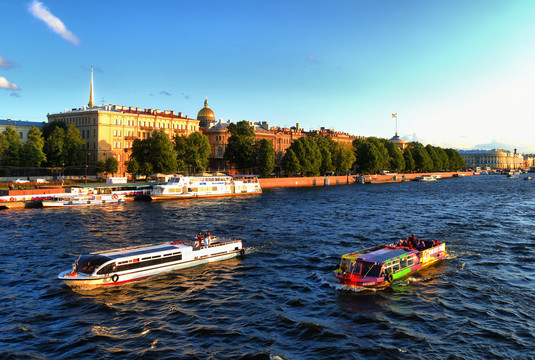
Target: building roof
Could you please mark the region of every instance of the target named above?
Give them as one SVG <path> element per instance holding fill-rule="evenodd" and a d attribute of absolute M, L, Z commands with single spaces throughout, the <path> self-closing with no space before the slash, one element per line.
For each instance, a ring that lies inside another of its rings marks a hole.
<path fill-rule="evenodd" d="M 14 120 L 8 119 L 4 120 L 0 119 L 0 125 L 10 126 L 8 125 L 17 126 L 29 126 L 27 127 L 35 126 L 39 128 L 43 126 L 45 124 L 42 122 L 34 122 L 22 120 Z"/>

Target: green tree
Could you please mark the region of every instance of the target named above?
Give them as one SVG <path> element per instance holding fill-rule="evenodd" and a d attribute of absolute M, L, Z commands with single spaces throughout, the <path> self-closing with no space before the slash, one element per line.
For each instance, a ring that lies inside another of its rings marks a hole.
<path fill-rule="evenodd" d="M 383 155 L 376 146 L 373 142 L 365 142 L 360 145 L 356 156 L 357 160 L 357 168 L 359 172 L 364 173 L 376 173 L 384 169 L 383 162 L 384 164 Z"/>
<path fill-rule="evenodd" d="M 32 126 L 28 133 L 28 139 L 26 143 L 23 148 L 23 155 L 24 161 L 23 165 L 30 167 L 37 167 L 41 165 L 47 159 L 43 150 L 44 146 L 44 139 L 40 130 L 36 127 Z"/>
<path fill-rule="evenodd" d="M 81 137 L 80 131 L 73 123 L 69 124 L 65 133 L 64 148 L 63 152 L 64 154 L 65 163 L 69 166 L 75 166 L 84 164 L 85 160 L 85 154 L 83 148 L 86 142 Z"/>
<path fill-rule="evenodd" d="M 390 142 L 387 140 L 374 137 L 370 137 L 366 139 L 366 141 L 373 144 L 377 150 L 377 168 L 376 172 L 390 168 L 390 158 L 389 153 L 384 143 Z"/>
<path fill-rule="evenodd" d="M 275 167 L 275 151 L 272 142 L 265 139 L 262 139 L 256 143 L 257 163 L 260 176 L 265 177 L 269 176 L 273 171 Z"/>
<path fill-rule="evenodd" d="M 394 143 L 388 140 L 384 144 L 387 150 L 389 157 L 389 165 L 388 169 L 394 172 L 402 172 L 405 167 L 405 161 L 403 155 L 400 150 L 398 146 Z"/>
<path fill-rule="evenodd" d="M 337 144 L 336 149 L 333 156 L 333 163 L 335 172 L 339 174 L 343 174 L 348 172 L 352 167 L 356 160 L 356 158 L 352 147 L 344 144 Z"/>
<path fill-rule="evenodd" d="M 453 171 L 457 171 L 463 169 L 466 165 L 465 161 L 464 160 L 458 151 L 455 150 L 450 148 L 446 148 L 444 152 L 448 155 L 449 161 L 449 169 Z"/>
<path fill-rule="evenodd" d="M 288 148 L 288 149 L 283 157 L 281 166 L 284 171 L 286 175 L 292 175 L 301 172 L 299 160 L 296 155 L 294 151 L 290 148 Z"/>
<path fill-rule="evenodd" d="M 310 176 L 318 176 L 320 173 L 320 169 L 322 161 L 322 158 L 320 150 L 316 142 L 311 138 L 306 137 L 302 137 L 294 141 L 291 145 L 289 149 L 292 149 L 296 156 L 299 162 L 300 166 L 300 172 L 305 175 Z"/>
<path fill-rule="evenodd" d="M 46 141 L 52 134 L 56 127 L 60 127 L 61 128 L 66 132 L 68 127 L 66 123 L 62 121 L 54 120 L 56 121 L 49 122 L 43 125 L 41 129 L 41 131 L 45 140 L 46 143 Z"/>
<path fill-rule="evenodd" d="M 126 171 L 130 174 L 131 174 L 133 180 L 135 179 L 136 175 L 140 174 L 140 166 L 136 159 L 131 157 L 127 163 L 127 169 Z"/>
<path fill-rule="evenodd" d="M 248 121 L 243 120 L 235 124 L 230 124 L 227 128 L 231 135 L 228 140 L 228 144 L 225 151 L 224 158 L 231 163 L 236 164 L 238 168 L 243 170 L 251 168 L 254 164 L 255 158 L 255 134 L 253 128 Z"/>
<path fill-rule="evenodd" d="M 64 152 L 65 146 L 65 130 L 60 126 L 54 128 L 48 138 L 45 139 L 44 151 L 49 165 L 54 167 L 61 166 L 65 165 L 65 156 Z"/>
<path fill-rule="evenodd" d="M 174 141 L 174 149 L 177 154 L 177 166 L 180 171 L 196 173 L 205 171 L 209 164 L 209 157 L 211 153 L 211 148 L 208 137 L 200 133 L 196 132 L 187 137 L 185 136 L 175 136 Z"/>
<path fill-rule="evenodd" d="M 421 146 L 417 146 L 413 151 L 412 154 L 415 162 L 415 166 L 418 171 L 423 172 L 431 171 L 433 168 L 433 162 L 431 158 L 425 148 L 425 147 Z"/>
<path fill-rule="evenodd" d="M 141 174 L 148 176 L 152 174 L 152 172 L 165 173 L 177 172 L 177 156 L 172 144 L 164 130 L 160 129 L 159 131 L 154 131 L 150 136 L 143 140 L 135 139 L 132 145 L 132 152 L 130 156 L 130 161 L 135 159 L 139 165 L 139 170 Z"/>
<path fill-rule="evenodd" d="M 430 170 L 435 171 L 439 171 L 444 168 L 443 167 L 442 159 L 439 156 L 437 152 L 437 148 L 429 144 L 425 146 L 425 148 L 430 157 L 433 164 L 430 169 Z"/>
<path fill-rule="evenodd" d="M 6 140 L 7 146 L 3 152 L 4 165 L 9 166 L 22 166 L 22 152 L 24 144 L 19 134 L 13 127 L 9 124 L 3 133 Z"/>
<path fill-rule="evenodd" d="M 412 151 L 411 148 L 408 147 L 404 150 L 403 155 L 403 156 L 405 164 L 405 171 L 411 172 L 415 170 L 416 168 L 416 164 L 414 159 L 412 155 Z"/>
<path fill-rule="evenodd" d="M 109 156 L 105 161 L 105 173 L 108 174 L 112 174 L 112 175 L 118 171 L 118 166 L 119 164 L 117 159 L 113 156 Z"/>
<path fill-rule="evenodd" d="M 0 133 L 0 164 L 1 166 L 4 162 L 4 156 L 5 152 L 8 147 L 8 144 L 6 136 L 4 133 Z"/>

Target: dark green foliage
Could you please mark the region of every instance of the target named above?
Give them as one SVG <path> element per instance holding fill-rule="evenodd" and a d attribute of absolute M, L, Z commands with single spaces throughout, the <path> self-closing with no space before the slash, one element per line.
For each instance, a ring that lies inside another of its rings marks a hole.
<path fill-rule="evenodd" d="M 40 130 L 36 127 L 32 126 L 28 134 L 28 139 L 26 143 L 23 148 L 23 160 L 24 158 L 23 166 L 32 167 L 38 167 L 46 160 L 46 156 L 43 150 L 45 141 Z"/>
<path fill-rule="evenodd" d="M 225 151 L 224 158 L 237 166 L 240 170 L 244 171 L 253 167 L 255 160 L 255 134 L 253 128 L 248 121 L 243 120 L 236 124 L 232 123 L 228 125 L 228 130 L 231 134 L 228 140 L 228 144 Z"/>
<path fill-rule="evenodd" d="M 272 142 L 265 139 L 262 139 L 256 143 L 257 164 L 258 168 L 259 175 L 262 177 L 267 177 L 272 173 L 275 168 L 275 151 Z"/>
<path fill-rule="evenodd" d="M 211 148 L 208 138 L 204 135 L 196 132 L 191 134 L 189 137 L 183 136 L 175 136 L 174 141 L 174 149 L 177 155 L 177 166 L 179 170 L 185 173 L 194 173 L 203 172 L 208 167 Z"/>

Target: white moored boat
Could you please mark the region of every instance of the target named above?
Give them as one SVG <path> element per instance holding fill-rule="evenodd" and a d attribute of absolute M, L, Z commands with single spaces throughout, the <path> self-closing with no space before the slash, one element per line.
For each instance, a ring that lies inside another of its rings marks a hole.
<path fill-rule="evenodd" d="M 104 286 L 117 285 L 157 275 L 166 272 L 183 269 L 207 263 L 229 259 L 245 253 L 240 239 L 212 237 L 198 240 L 163 243 L 124 248 L 92 253 L 80 256 L 70 270 L 65 271 L 58 275 L 58 279 L 64 281 L 68 286 L 80 288 L 92 288 Z"/>
<path fill-rule="evenodd" d="M 263 192 L 256 176 L 245 175 L 239 176 L 216 175 L 214 176 L 197 176 L 173 178 L 169 182 L 162 184 L 154 185 L 149 194 L 140 195 L 136 196 L 135 200 L 161 200 L 182 199 L 204 197 L 209 197 L 232 196 L 259 194 Z"/>
<path fill-rule="evenodd" d="M 74 206 L 78 206 L 99 205 L 107 203 L 119 203 L 125 201 L 125 196 L 121 194 L 107 194 L 95 195 L 75 194 L 73 195 L 65 194 L 60 196 L 56 196 L 51 199 L 47 200 L 42 200 L 42 207 L 55 207 Z"/>

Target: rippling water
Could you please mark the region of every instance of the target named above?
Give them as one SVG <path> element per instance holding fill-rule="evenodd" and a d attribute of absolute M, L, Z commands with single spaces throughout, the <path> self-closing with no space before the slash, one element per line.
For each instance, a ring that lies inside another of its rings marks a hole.
<path fill-rule="evenodd" d="M 534 206 L 535 182 L 490 175 L 442 180 L 431 183 L 416 182 L 378 185 L 351 185 L 266 191 L 260 196 L 185 201 L 117 204 L 81 209 L 31 209 L 0 212 L 0 356 L 4 359 L 83 359 L 87 358 L 140 359 L 372 359 L 447 359 L 534 358 L 535 320 L 532 309 L 535 303 L 535 245 Z M 111 248 L 188 238 L 200 231 L 243 238 L 248 253 L 242 258 L 203 266 L 112 289 L 85 291 L 72 291 L 55 279 L 58 273 L 69 268 L 78 254 Z M 412 231 L 422 238 L 435 238 L 445 241 L 451 258 L 378 292 L 339 286 L 332 273 L 342 253 L 408 236 Z"/>

